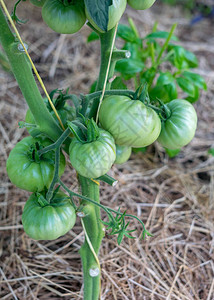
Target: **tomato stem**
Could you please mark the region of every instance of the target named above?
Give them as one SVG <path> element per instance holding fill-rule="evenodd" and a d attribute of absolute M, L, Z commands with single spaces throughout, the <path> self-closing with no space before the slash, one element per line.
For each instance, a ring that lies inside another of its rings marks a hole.
<path fill-rule="evenodd" d="M 113 78 L 116 62 L 118 60 L 127 57 L 127 51 L 122 51 L 122 52 L 116 49 L 113 49 L 113 54 L 115 50 L 115 58 L 111 61 L 110 68 L 109 65 L 109 59 L 111 54 L 112 44 L 114 43 L 115 33 L 115 27 L 110 30 L 104 33 L 99 33 L 100 42 L 101 48 L 101 59 L 99 75 L 96 88 L 96 92 L 98 91 L 102 91 L 103 89 L 105 82 L 106 82 L 105 90 L 110 90 L 112 81 L 108 79 Z M 96 116 L 100 101 L 100 98 L 94 98 L 94 101 L 91 108 L 89 115 L 90 119 L 91 117 L 95 118 Z M 109 67 L 107 82 L 106 79 L 106 73 L 108 69 Z"/>
<path fill-rule="evenodd" d="M 53 140 L 56 140 L 60 136 L 62 131 L 53 118 L 46 107 L 33 75 L 29 61 L 24 52 L 20 51 L 18 47 L 19 45 L 6 20 L 1 8 L 0 9 L 0 22 L 1 26 L 0 35 L 0 42 L 4 49 L 14 75 L 18 83 L 23 95 L 27 102 L 29 107 L 40 130 Z"/>
<path fill-rule="evenodd" d="M 102 239 L 104 236 L 104 227 L 101 222 L 100 212 L 100 208 L 91 203 L 89 203 L 82 199 L 81 204 L 87 207 L 88 214 L 83 219 L 84 229 L 87 233 L 86 239 L 79 252 L 81 257 L 83 269 L 84 277 L 84 300 L 98 300 L 100 292 L 100 267 L 97 261 L 97 257 L 101 243 Z M 79 182 L 81 187 L 82 195 L 88 197 L 92 199 L 99 205 L 99 187 L 96 183 L 91 180 L 81 176 L 78 176 Z M 97 256 L 95 258 L 94 252 Z M 93 251 L 91 250 L 93 246 Z"/>

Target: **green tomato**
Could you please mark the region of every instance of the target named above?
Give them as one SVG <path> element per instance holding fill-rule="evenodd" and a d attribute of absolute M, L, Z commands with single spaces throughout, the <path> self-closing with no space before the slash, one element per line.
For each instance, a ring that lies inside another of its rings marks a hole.
<path fill-rule="evenodd" d="M 158 137 L 160 133 L 161 127 L 161 122 L 156 112 L 152 109 L 144 105 L 141 101 L 137 100 L 132 100 L 126 96 L 107 96 L 103 101 L 100 107 L 99 116 L 99 120 L 102 127 L 106 130 L 111 133 L 114 138 L 117 145 L 135 147 L 135 148 L 144 147 L 149 145 L 153 143 Z"/>
<path fill-rule="evenodd" d="M 44 4 L 46 0 L 30 0 L 30 2 L 34 5 L 38 7 L 42 7 Z"/>
<path fill-rule="evenodd" d="M 46 153 L 39 157 L 38 153 L 38 149 L 51 145 L 52 143 L 49 139 L 39 138 L 26 137 L 19 142 L 15 146 L 10 153 L 7 162 L 7 171 L 9 178 L 13 184 L 22 189 L 27 190 L 33 192 L 39 192 L 49 187 L 52 181 L 54 174 L 55 151 L 50 151 Z M 64 173 L 65 165 L 65 159 L 63 154 L 61 153 L 60 157 L 59 176 L 60 176 Z"/>
<path fill-rule="evenodd" d="M 35 240 L 53 240 L 67 233 L 74 226 L 76 219 L 75 209 L 72 205 L 70 200 L 67 195 L 60 191 L 58 191 L 49 204 L 44 204 L 37 200 L 39 198 L 37 194 L 32 194 L 27 201 L 25 205 L 22 217 L 22 221 L 24 229 L 28 236 Z"/>
<path fill-rule="evenodd" d="M 131 147 L 123 146 L 116 145 L 116 159 L 114 163 L 117 164 L 122 164 L 126 162 L 130 157 L 132 150 L 132 148 Z"/>
<path fill-rule="evenodd" d="M 79 139 L 74 138 L 71 143 L 69 149 L 70 161 L 73 166 L 79 174 L 87 178 L 97 178 L 107 173 L 110 169 L 115 160 L 116 156 L 116 148 L 113 137 L 106 130 L 99 129 L 99 137 L 95 141 L 83 143 L 78 140 Z"/>
<path fill-rule="evenodd" d="M 149 8 L 153 5 L 156 0 L 128 0 L 128 4 L 133 8 L 137 10 L 145 10 Z"/>
<path fill-rule="evenodd" d="M 157 141 L 163 146 L 169 149 L 179 149 L 188 144 L 194 137 L 197 125 L 197 115 L 195 110 L 193 106 L 188 101 L 180 99 L 176 99 L 166 104 L 166 106 L 170 112 L 168 118 L 162 122 L 162 127 L 160 135 Z"/>
<path fill-rule="evenodd" d="M 75 33 L 80 30 L 83 25 L 85 24 L 86 20 L 84 5 L 84 1 L 77 1 L 55 0 L 46 0 L 42 8 L 42 16 L 44 21 L 50 28 L 56 32 L 63 34 L 71 34 Z"/>
<path fill-rule="evenodd" d="M 112 5 L 109 6 L 109 18 L 108 25 L 107 29 L 108 31 L 113 28 L 116 24 L 121 18 L 125 10 L 127 4 L 127 0 L 112 0 Z M 103 32 L 93 20 L 90 15 L 88 11 L 86 9 L 86 16 L 88 20 L 93 26 L 96 29 L 101 32 Z"/>
<path fill-rule="evenodd" d="M 67 128 L 67 121 L 71 121 L 75 119 L 76 115 L 75 108 L 71 106 L 66 103 L 62 108 L 58 109 L 56 108 L 58 114 L 62 122 L 64 127 Z M 29 108 L 26 113 L 25 120 L 26 123 L 32 124 L 36 124 L 33 115 L 30 110 Z M 49 111 L 57 123 L 58 125 L 59 123 L 59 122 L 54 111 L 50 107 L 49 103 L 47 98 L 44 98 L 44 101 Z M 39 129 L 32 127 L 27 127 L 27 129 L 30 135 L 34 137 L 42 133 L 41 132 Z"/>

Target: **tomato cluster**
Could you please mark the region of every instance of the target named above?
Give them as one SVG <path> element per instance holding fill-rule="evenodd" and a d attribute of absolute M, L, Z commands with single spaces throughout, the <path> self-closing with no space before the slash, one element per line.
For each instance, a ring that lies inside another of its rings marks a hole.
<path fill-rule="evenodd" d="M 160 107 L 155 107 L 140 99 L 133 97 L 110 95 L 105 97 L 101 104 L 99 112 L 99 128 L 93 119 L 89 120 L 80 114 L 81 118 L 77 118 L 69 123 L 69 117 L 73 120 L 75 115 L 69 116 L 71 107 L 66 104 L 59 113 L 61 117 L 65 116 L 64 123 L 68 121 L 68 125 L 74 135 L 69 147 L 70 162 L 80 176 L 92 179 L 96 179 L 106 174 L 114 163 L 121 164 L 127 161 L 131 154 L 132 147 L 137 148 L 148 146 L 156 140 L 165 147 L 169 149 L 179 149 L 189 143 L 194 136 L 197 124 L 197 115 L 191 103 L 181 99 L 176 99 Z M 25 205 L 22 220 L 24 228 L 28 235 L 34 239 L 55 239 L 64 234 L 73 227 L 76 219 L 75 210 L 67 196 L 60 191 L 55 192 L 48 202 L 45 197 L 54 177 L 55 163 L 55 150 L 41 152 L 43 148 L 53 143 L 41 134 L 36 137 L 29 136 L 22 139 L 11 152 L 7 161 L 7 171 L 10 179 L 17 187 L 33 192 Z M 64 155 L 60 153 L 58 173 L 59 178 L 63 173 L 65 168 L 65 160 Z M 32 114 L 28 112 L 26 118 L 27 122 L 35 123 Z M 35 134 L 32 128 L 31 134 Z"/>
<path fill-rule="evenodd" d="M 69 231 L 74 225 L 76 219 L 75 210 L 68 196 L 60 191 L 55 192 L 49 202 L 45 198 L 46 192 L 53 180 L 55 167 L 55 151 L 50 151 L 43 154 L 39 155 L 40 150 L 51 145 L 52 141 L 42 136 L 35 138 L 30 136 L 24 138 L 19 142 L 15 146 L 10 153 L 7 162 L 7 172 L 10 179 L 13 184 L 22 189 L 33 192 L 33 193 L 25 204 L 22 220 L 25 232 L 32 238 L 38 240 L 50 240 L 55 239 Z M 65 168 L 65 156 L 60 152 L 58 176 L 60 177 L 64 172 Z"/>
<path fill-rule="evenodd" d="M 37 6 L 42 7 L 42 16 L 44 21 L 50 28 L 56 32 L 63 34 L 72 34 L 78 32 L 82 27 L 85 23 L 87 19 L 93 27 L 100 32 L 104 32 L 96 23 L 90 13 L 85 6 L 84 0 L 40 0 L 31 0 L 31 4 L 32 3 Z M 108 20 L 107 31 L 111 30 L 119 21 L 123 14 L 126 8 L 127 3 L 133 8 L 137 10 L 144 10 L 149 8 L 153 5 L 156 0 L 118 0 L 112 2 L 108 9 Z"/>

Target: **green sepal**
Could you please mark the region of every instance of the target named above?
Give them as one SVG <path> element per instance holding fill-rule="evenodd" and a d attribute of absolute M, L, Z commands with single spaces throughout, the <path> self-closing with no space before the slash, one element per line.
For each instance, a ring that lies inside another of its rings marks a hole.
<path fill-rule="evenodd" d="M 87 126 L 87 142 L 89 143 L 97 140 L 97 139 L 100 135 L 99 129 L 97 125 L 93 119 L 93 118 L 89 120 L 88 119 Z"/>
<path fill-rule="evenodd" d="M 85 143 L 86 142 L 85 138 L 86 139 L 87 128 L 78 120 L 74 120 L 76 121 L 67 121 L 67 124 L 69 128 L 76 138 L 76 139 L 82 143 Z"/>
<path fill-rule="evenodd" d="M 148 92 L 148 85 L 146 82 L 143 87 L 143 89 L 139 96 L 139 99 L 138 100 L 145 104 L 148 103 L 150 103 L 150 100 Z"/>
<path fill-rule="evenodd" d="M 45 206 L 49 205 L 49 203 L 42 194 L 38 193 L 36 193 L 37 199 L 37 201 L 41 207 L 45 207 Z"/>
<path fill-rule="evenodd" d="M 139 98 L 140 91 L 143 85 L 144 87 L 145 83 L 142 83 L 137 89 L 132 97 L 133 97 L 133 100 L 138 100 Z"/>

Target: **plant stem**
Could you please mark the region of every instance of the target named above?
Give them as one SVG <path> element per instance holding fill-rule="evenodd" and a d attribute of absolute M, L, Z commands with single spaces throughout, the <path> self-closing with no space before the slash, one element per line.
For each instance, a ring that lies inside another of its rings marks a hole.
<path fill-rule="evenodd" d="M 103 89 L 104 84 L 106 75 L 106 72 L 108 68 L 110 53 L 111 53 L 111 49 L 114 38 L 115 30 L 115 26 L 114 28 L 105 33 L 101 33 L 99 34 L 101 47 L 101 60 L 100 67 L 99 76 L 96 88 L 96 91 L 102 91 Z M 99 98 L 98 98 L 94 100 L 89 116 L 90 118 L 93 117 L 95 118 L 99 104 Z M 110 90 L 111 84 L 107 79 L 106 90 Z M 110 68 L 110 73 L 109 71 L 110 78 L 112 74 L 112 68 Z M 113 61 L 113 63 L 115 67 L 115 63 Z"/>
<path fill-rule="evenodd" d="M 84 277 L 84 300 L 98 300 L 100 293 L 100 268 L 97 257 L 101 243 L 104 233 L 103 226 L 100 220 L 100 208 L 82 199 L 81 204 L 85 206 L 85 210 L 88 214 L 83 218 L 84 230 L 86 231 L 86 235 L 85 241 L 80 250 L 80 254 L 82 262 Z M 81 176 L 79 176 L 79 183 L 81 187 L 82 195 L 90 198 L 99 203 L 99 187 L 96 183 L 91 180 Z M 93 276 L 93 272 L 97 272 L 97 276 Z"/>
<path fill-rule="evenodd" d="M 38 126 L 40 131 L 47 135 L 47 136 L 53 140 L 55 140 L 61 135 L 62 131 L 53 118 L 46 107 L 37 85 L 34 78 L 29 61 L 24 52 L 23 52 L 18 49 L 19 43 L 16 38 L 11 31 L 9 26 L 3 13 L 0 7 L 0 42 L 4 49 L 9 61 L 14 75 L 18 83 L 23 95 L 26 100 L 31 111 L 34 117 L 35 121 Z"/>

